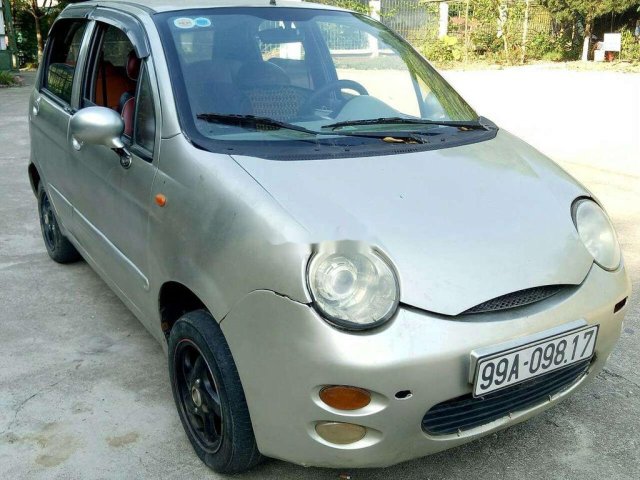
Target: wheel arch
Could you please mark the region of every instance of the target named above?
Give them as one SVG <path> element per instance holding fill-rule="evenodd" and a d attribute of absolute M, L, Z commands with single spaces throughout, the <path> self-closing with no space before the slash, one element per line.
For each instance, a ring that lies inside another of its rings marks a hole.
<path fill-rule="evenodd" d="M 169 281 L 164 283 L 160 289 L 158 297 L 158 305 L 162 331 L 167 339 L 175 322 L 184 314 L 193 311 L 203 309 L 211 313 L 203 301 L 189 288 L 181 283 L 173 281 Z"/>
<path fill-rule="evenodd" d="M 33 193 L 37 196 L 38 189 L 41 179 L 40 173 L 34 163 L 30 163 L 28 167 L 28 172 L 30 183 Z"/>

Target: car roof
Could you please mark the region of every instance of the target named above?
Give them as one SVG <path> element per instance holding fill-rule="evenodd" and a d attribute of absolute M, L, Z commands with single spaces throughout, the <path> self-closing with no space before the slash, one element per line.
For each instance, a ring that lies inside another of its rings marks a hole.
<path fill-rule="evenodd" d="M 267 7 L 274 8 L 270 2 L 274 0 L 147 0 L 143 1 L 129 0 L 108 0 L 100 1 L 94 1 L 78 2 L 74 5 L 91 6 L 115 6 L 119 4 L 131 6 L 137 6 L 145 10 L 155 12 L 160 12 L 177 11 L 189 9 L 215 8 L 232 7 Z M 276 3 L 275 8 L 280 7 L 307 8 L 333 10 L 345 10 L 338 7 L 327 5 L 304 2 L 301 0 L 275 0 Z M 69 8 L 74 8 L 72 4 Z"/>

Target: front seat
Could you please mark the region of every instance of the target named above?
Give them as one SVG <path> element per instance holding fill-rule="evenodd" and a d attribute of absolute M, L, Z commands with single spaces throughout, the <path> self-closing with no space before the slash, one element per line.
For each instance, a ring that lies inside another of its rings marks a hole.
<path fill-rule="evenodd" d="M 184 66 L 184 77 L 185 85 L 189 93 L 190 104 L 194 115 L 201 113 L 212 113 L 229 114 L 238 113 L 241 106 L 242 97 L 233 79 L 234 61 L 223 58 L 214 58 L 210 60 L 197 62 Z"/>
<path fill-rule="evenodd" d="M 124 134 L 131 138 L 133 134 L 133 130 L 135 109 L 135 90 L 124 92 L 120 99 L 120 105 L 121 117 L 124 122 Z M 141 60 L 136 56 L 134 51 L 131 51 L 128 56 L 126 68 L 127 77 L 137 85 L 141 64 Z"/>

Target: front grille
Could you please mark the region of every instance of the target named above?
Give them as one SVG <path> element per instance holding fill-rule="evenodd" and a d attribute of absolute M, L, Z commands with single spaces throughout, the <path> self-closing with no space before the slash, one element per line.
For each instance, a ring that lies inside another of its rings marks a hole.
<path fill-rule="evenodd" d="M 483 425 L 513 413 L 532 407 L 545 401 L 550 397 L 570 387 L 586 374 L 590 363 L 588 359 L 567 367 L 563 368 L 499 391 L 475 398 L 469 394 L 437 404 L 426 413 L 422 421 L 422 428 L 427 434 L 438 435 L 455 433 Z"/>
<path fill-rule="evenodd" d="M 472 314 L 489 312 L 510 309 L 534 303 L 550 297 L 569 287 L 566 285 L 549 285 L 522 290 L 504 295 L 487 301 L 466 310 L 463 314 Z"/>

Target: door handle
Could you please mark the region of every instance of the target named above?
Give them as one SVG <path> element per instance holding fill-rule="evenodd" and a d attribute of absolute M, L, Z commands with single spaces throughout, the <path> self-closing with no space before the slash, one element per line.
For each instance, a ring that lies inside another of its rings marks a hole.
<path fill-rule="evenodd" d="M 37 116 L 39 114 L 41 98 L 43 98 L 39 96 L 35 98 L 34 101 L 32 108 L 32 112 L 33 116 Z"/>
<path fill-rule="evenodd" d="M 83 143 L 73 136 L 72 135 L 71 144 L 72 142 L 72 146 L 76 151 L 80 151 L 83 145 Z"/>

